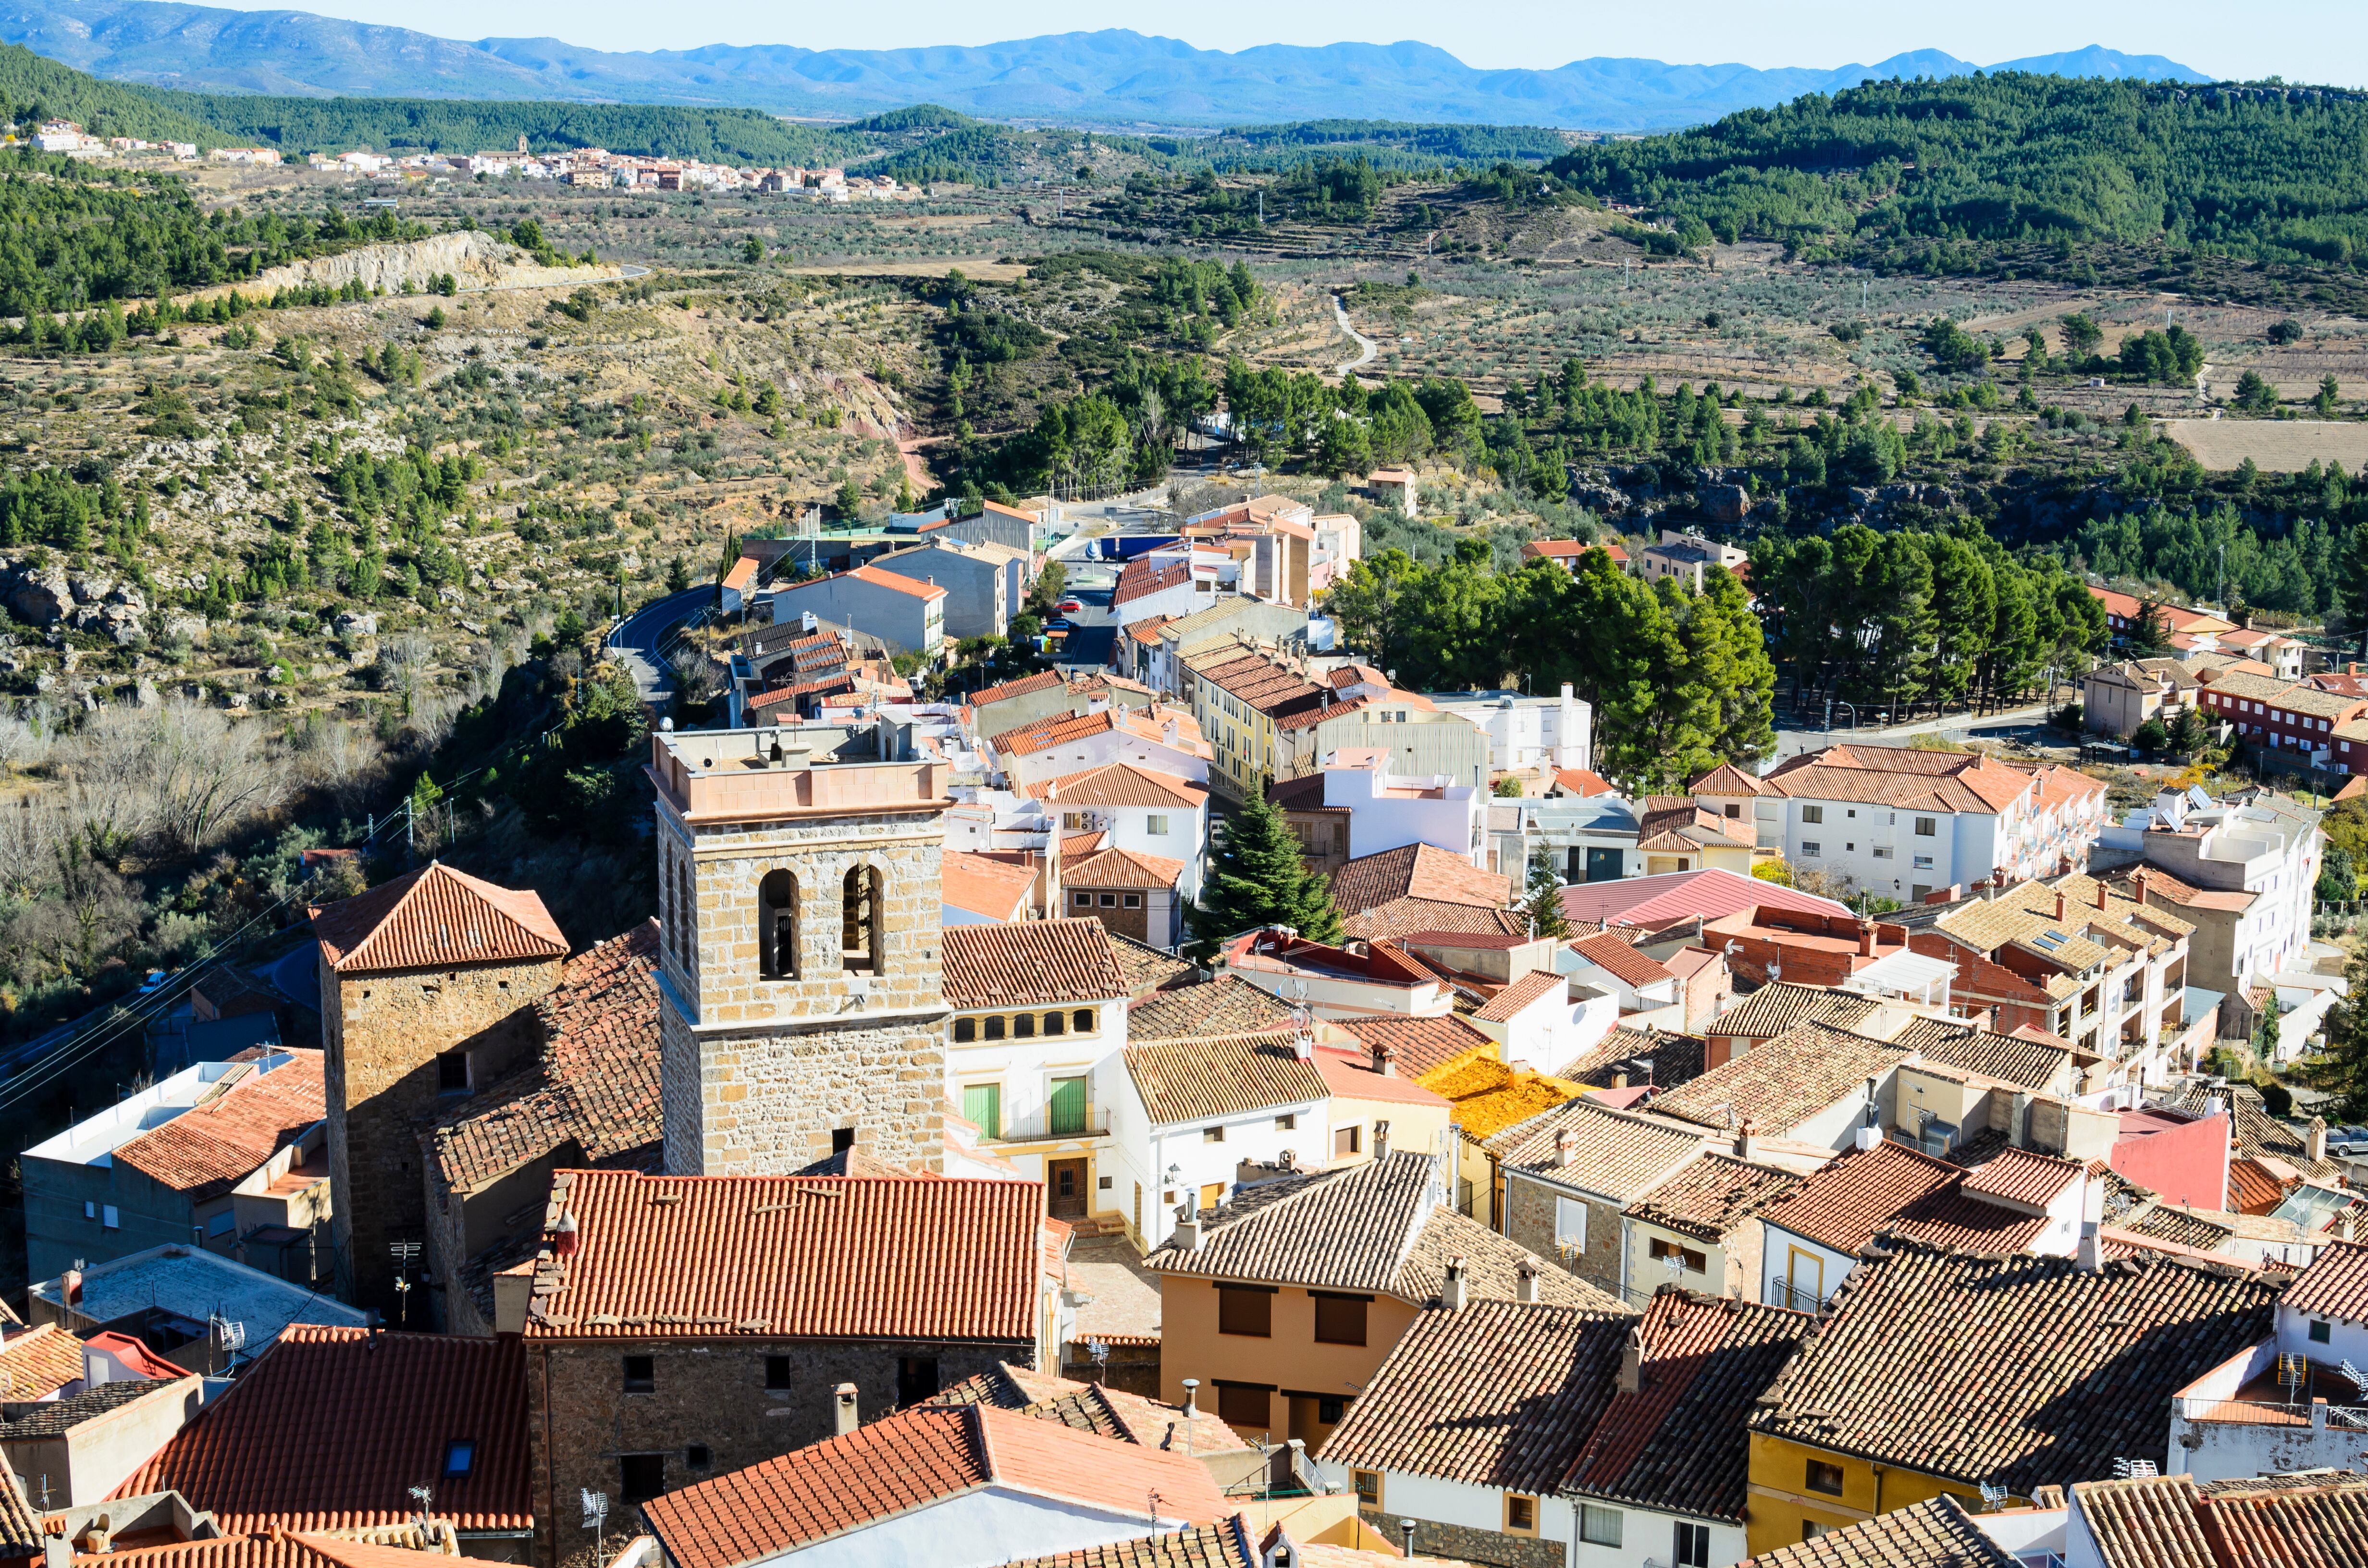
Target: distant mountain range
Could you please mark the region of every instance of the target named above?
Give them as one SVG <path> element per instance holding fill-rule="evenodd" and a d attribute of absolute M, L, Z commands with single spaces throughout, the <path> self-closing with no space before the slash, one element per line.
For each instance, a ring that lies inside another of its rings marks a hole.
<path fill-rule="evenodd" d="M 1189 127 L 1336 119 L 1555 126 L 1621 132 L 1670 129 L 1877 77 L 1967 74 L 1979 67 L 1939 51 L 1921 51 L 1833 70 L 1672 64 L 1640 59 L 1588 59 L 1548 70 L 1477 70 L 1427 43 L 1264 46 L 1229 54 L 1122 29 L 1052 35 L 986 46 L 819 51 L 782 45 L 608 53 L 547 39 L 487 39 L 472 43 L 294 11 L 242 11 L 154 0 L 0 0 L 0 38 L 99 76 L 186 89 L 271 94 L 744 106 L 789 114 L 859 116 L 926 100 L 984 117 Z M 2094 47 L 1991 66 L 2076 76 L 2191 81 L 2208 79 L 2172 60 Z"/>

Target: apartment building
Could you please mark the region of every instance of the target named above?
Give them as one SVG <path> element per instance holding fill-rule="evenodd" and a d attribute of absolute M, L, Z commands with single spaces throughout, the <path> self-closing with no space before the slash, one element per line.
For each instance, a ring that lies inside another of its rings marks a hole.
<path fill-rule="evenodd" d="M 1390 771 L 1388 755 L 1376 748 L 1349 748 L 1328 754 L 1320 771 L 1274 783 L 1268 793 L 1297 834 L 1309 863 L 1329 873 L 1353 859 L 1416 844 L 1429 844 L 1477 865 L 1483 857 L 1490 798 L 1483 789 L 1444 776 L 1415 777 Z"/>
<path fill-rule="evenodd" d="M 2229 723 L 2246 745 L 2279 754 L 2280 760 L 2351 774 L 2368 774 L 2368 697 L 2340 694 L 2311 686 L 2252 675 L 2228 672 L 2214 678 L 2202 693 L 2201 710 L 2212 719 Z"/>
<path fill-rule="evenodd" d="M 1727 765 L 1695 780 L 1690 791 L 1704 808 L 1729 818 L 1752 820 L 1760 846 L 1779 848 L 1790 864 L 1820 870 L 1859 889 L 1919 903 L 1936 890 L 2085 869 L 2090 846 L 2105 825 L 2105 785 L 2062 767 L 2022 769 L 1982 756 L 1845 744 L 1790 758 L 1761 778 Z"/>
<path fill-rule="evenodd" d="M 1025 601 L 1029 579 L 1027 554 L 995 543 L 968 543 L 950 538 L 938 538 L 923 544 L 882 554 L 867 563 L 869 569 L 942 586 L 949 590 L 943 615 L 945 634 L 959 639 L 1005 636 L 1010 619 Z"/>
<path fill-rule="evenodd" d="M 1639 551 L 1636 561 L 1636 572 L 1647 584 L 1664 579 L 1675 580 L 1692 592 L 1701 592 L 1707 572 L 1713 567 L 1734 572 L 1748 563 L 1748 551 L 1711 540 L 1701 534 L 1664 528 L 1658 542 Z"/>
<path fill-rule="evenodd" d="M 901 650 L 933 655 L 942 645 L 946 632 L 945 611 L 951 594 L 948 587 L 866 565 L 811 582 L 777 588 L 770 596 L 772 619 L 778 626 L 811 614 L 820 625 L 852 631 Z"/>
<path fill-rule="evenodd" d="M 1424 694 L 1436 710 L 1463 719 L 1488 735 L 1490 768 L 1498 773 L 1538 769 L 1549 776 L 1569 769 L 1591 767 L 1591 705 L 1575 697 L 1572 684 L 1564 682 L 1557 696 L 1534 697 L 1507 690 Z"/>

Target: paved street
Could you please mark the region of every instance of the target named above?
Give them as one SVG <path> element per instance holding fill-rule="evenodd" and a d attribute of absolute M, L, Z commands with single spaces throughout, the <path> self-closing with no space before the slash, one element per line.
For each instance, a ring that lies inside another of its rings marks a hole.
<path fill-rule="evenodd" d="M 1939 734 L 1961 744 L 1972 740 L 2037 746 L 2063 744 L 2061 736 L 2044 726 L 2048 707 L 2044 703 L 1982 716 L 1957 713 L 1901 725 L 1850 725 L 1850 710 L 1843 704 L 1835 705 L 1830 733 L 1821 722 L 1812 723 L 1806 713 L 1797 719 L 1781 703 L 1776 720 L 1777 747 L 1773 762 L 1829 745 L 1852 743 L 1897 746 L 1920 734 Z M 1871 717 L 1880 710 L 1861 710 Z"/>
<path fill-rule="evenodd" d="M 687 618 L 713 598 L 715 588 L 709 584 L 664 597 L 626 618 L 610 634 L 607 644 L 633 673 L 643 702 L 655 707 L 660 705 L 673 691 L 673 680 L 659 652 L 666 636 Z"/>

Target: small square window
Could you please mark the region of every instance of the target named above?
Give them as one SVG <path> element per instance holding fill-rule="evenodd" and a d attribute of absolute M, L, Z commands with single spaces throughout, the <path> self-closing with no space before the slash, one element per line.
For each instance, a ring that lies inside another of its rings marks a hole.
<path fill-rule="evenodd" d="M 449 1478 L 465 1477 L 472 1472 L 476 1445 L 473 1439 L 454 1439 L 448 1442 L 444 1463 L 443 1475 Z"/>
<path fill-rule="evenodd" d="M 1360 1507 L 1379 1509 L 1383 1505 L 1383 1478 L 1380 1472 L 1368 1470 L 1356 1470 L 1351 1472 L 1352 1486 Z"/>
<path fill-rule="evenodd" d="M 1329 1426 L 1338 1425 L 1345 1416 L 1346 1399 L 1338 1396 L 1318 1398 L 1318 1420 L 1320 1424 Z"/>
<path fill-rule="evenodd" d="M 786 1356 L 767 1356 L 764 1359 L 764 1387 L 770 1391 L 787 1391 L 792 1387 L 790 1358 Z"/>
<path fill-rule="evenodd" d="M 965 1017 L 955 1020 L 953 1027 L 953 1039 L 956 1043 L 974 1043 L 978 1037 L 977 1019 Z"/>
<path fill-rule="evenodd" d="M 1142 905 L 1142 898 L 1140 894 L 1134 893 L 1126 893 L 1121 895 L 1123 908 L 1132 909 L 1139 909 Z"/>
<path fill-rule="evenodd" d="M 97 1205 L 95 1200 L 85 1200 L 85 1218 L 94 1220 L 97 1218 Z"/>
<path fill-rule="evenodd" d="M 1002 1040 L 1007 1038 L 1008 1028 L 1007 1020 L 999 1016 L 985 1018 L 984 1039 L 989 1041 Z"/>
<path fill-rule="evenodd" d="M 1360 1148 L 1360 1126 L 1352 1125 L 1336 1129 L 1334 1154 L 1337 1159 L 1357 1154 Z"/>
<path fill-rule="evenodd" d="M 1287 1131 L 1295 1130 L 1296 1121 L 1295 1113 L 1288 1113 L 1275 1117 L 1275 1130 Z"/>
<path fill-rule="evenodd" d="M 2308 1327 L 2308 1337 L 2311 1343 L 2325 1344 L 2331 1342 L 2331 1325 L 2328 1321 L 2318 1320 L 2311 1322 Z"/>
<path fill-rule="evenodd" d="M 1077 907 L 1092 907 L 1094 894 L 1085 892 L 1077 892 L 1073 893 L 1073 903 Z"/>
<path fill-rule="evenodd" d="M 1536 1497 L 1507 1493 L 1505 1499 L 1505 1517 L 1504 1527 L 1507 1533 L 1518 1535 L 1535 1535 L 1537 1526 L 1537 1501 Z"/>
<path fill-rule="evenodd" d="M 116 1205 L 104 1205 L 101 1210 L 101 1220 L 103 1230 L 115 1230 L 120 1228 L 120 1211 Z"/>
<path fill-rule="evenodd" d="M 470 1052 L 464 1051 L 454 1051 L 440 1053 L 437 1058 L 438 1094 L 465 1094 L 471 1089 Z"/>
<path fill-rule="evenodd" d="M 1225 1141 L 1225 1129 L 1221 1125 L 1214 1125 L 1203 1129 L 1203 1142 L 1210 1144 L 1222 1143 Z"/>
<path fill-rule="evenodd" d="M 621 1500 L 629 1507 L 662 1495 L 665 1492 L 665 1456 L 661 1454 L 625 1454 L 619 1457 Z"/>
<path fill-rule="evenodd" d="M 1072 1010 L 1071 1018 L 1072 1030 L 1076 1033 L 1090 1033 L 1096 1028 L 1096 1011 L 1090 1007 Z"/>
<path fill-rule="evenodd" d="M 1802 809 L 1801 820 L 1805 824 L 1820 824 L 1824 821 L 1822 806 L 1816 805 L 1804 805 Z"/>
<path fill-rule="evenodd" d="M 1834 1496 L 1841 1496 L 1845 1489 L 1844 1472 L 1840 1465 L 1826 1461 L 1812 1460 L 1806 1462 L 1805 1486 L 1808 1491 Z"/>
<path fill-rule="evenodd" d="M 655 1357 L 650 1355 L 628 1355 L 621 1358 L 622 1392 L 655 1392 Z"/>
<path fill-rule="evenodd" d="M 1165 836 L 1169 831 L 1167 815 L 1162 814 L 1150 814 L 1146 816 L 1144 832 L 1147 835 Z"/>
<path fill-rule="evenodd" d="M 1021 1040 L 1036 1038 L 1036 1018 L 1032 1014 L 1015 1015 L 1012 1020 L 1013 1038 Z"/>
<path fill-rule="evenodd" d="M 712 1451 L 707 1444 L 690 1444 L 686 1447 L 685 1455 L 687 1465 L 693 1470 L 706 1470 L 712 1465 Z"/>
<path fill-rule="evenodd" d="M 1099 906 L 1105 908 L 1113 908 L 1118 906 L 1117 894 L 1105 892 L 1099 895 Z"/>

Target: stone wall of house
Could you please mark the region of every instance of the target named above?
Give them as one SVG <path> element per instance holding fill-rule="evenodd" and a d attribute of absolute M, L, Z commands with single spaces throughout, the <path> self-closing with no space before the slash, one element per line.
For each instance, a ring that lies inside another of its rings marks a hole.
<path fill-rule="evenodd" d="M 894 1165 L 943 1168 L 946 1008 L 941 987 L 940 869 L 943 823 L 935 812 L 857 814 L 690 829 L 662 798 L 658 807 L 667 932 L 664 960 L 668 987 L 661 1011 L 662 1092 L 666 1171 L 677 1175 L 758 1175 L 793 1171 L 834 1153 L 834 1135 L 851 1136 L 855 1149 Z M 776 869 L 797 879 L 797 978 L 766 979 L 759 961 L 759 889 Z M 876 967 L 851 977 L 844 957 L 847 876 L 860 867 L 878 873 Z"/>
<path fill-rule="evenodd" d="M 427 1326 L 427 1302 L 398 1303 L 390 1243 L 425 1243 L 427 1221 L 420 1131 L 439 1109 L 455 1102 L 438 1092 L 438 1057 L 453 1050 L 470 1052 L 472 1082 L 486 1085 L 534 1045 L 537 1036 L 531 1004 L 557 984 L 563 961 L 552 960 L 340 975 L 324 969 L 322 984 L 333 1225 L 342 1290 L 354 1304 L 378 1307 L 393 1320 L 410 1315 L 415 1328 Z"/>
<path fill-rule="evenodd" d="M 530 1346 L 529 1371 L 533 1506 L 538 1530 L 536 1561 L 549 1567 L 593 1546 L 593 1531 L 580 1529 L 579 1489 L 603 1494 L 610 1499 L 609 1538 L 639 1528 L 622 1502 L 620 1457 L 640 1454 L 664 1455 L 666 1491 L 734 1471 L 827 1437 L 835 1431 L 834 1388 L 845 1381 L 857 1385 L 860 1419 L 872 1421 L 896 1409 L 902 1363 L 905 1358 L 934 1358 L 938 1388 L 992 1370 L 999 1361 L 1032 1368 L 1035 1348 L 1024 1341 L 990 1345 L 750 1338 L 722 1341 L 629 1340 Z M 653 1357 L 653 1391 L 643 1394 L 623 1392 L 623 1358 L 630 1354 Z M 787 1360 L 787 1388 L 768 1388 L 767 1362 L 773 1356 Z M 704 1464 L 695 1464 L 694 1447 L 705 1449 Z"/>
<path fill-rule="evenodd" d="M 1586 1247 L 1583 1253 L 1567 1256 L 1555 1247 L 1556 1197 L 1579 1197 L 1509 1172 L 1506 1185 L 1506 1234 L 1541 1257 L 1555 1261 L 1574 1274 L 1616 1297 L 1621 1285 L 1622 1210 L 1590 1198 L 1579 1199 L 1588 1208 Z"/>
<path fill-rule="evenodd" d="M 1563 1542 L 1510 1535 L 1503 1532 L 1417 1518 L 1414 1544 L 1417 1554 L 1504 1568 L 1564 1568 L 1568 1547 Z M 1359 1517 L 1397 1548 L 1403 1546 L 1406 1517 L 1361 1506 Z"/>
<path fill-rule="evenodd" d="M 1108 894 L 1114 902 L 1111 907 L 1100 907 L 1099 900 L 1104 895 L 1098 890 L 1075 890 L 1068 892 L 1066 902 L 1069 906 L 1062 912 L 1071 916 L 1097 918 L 1110 932 L 1152 945 L 1164 945 L 1169 934 L 1162 930 L 1156 938 L 1151 933 L 1147 905 L 1151 895 L 1146 893 L 1114 892 Z M 1076 901 L 1081 892 L 1094 900 L 1087 905 L 1078 905 Z M 1135 900 L 1136 908 L 1122 907 L 1128 897 Z"/>

